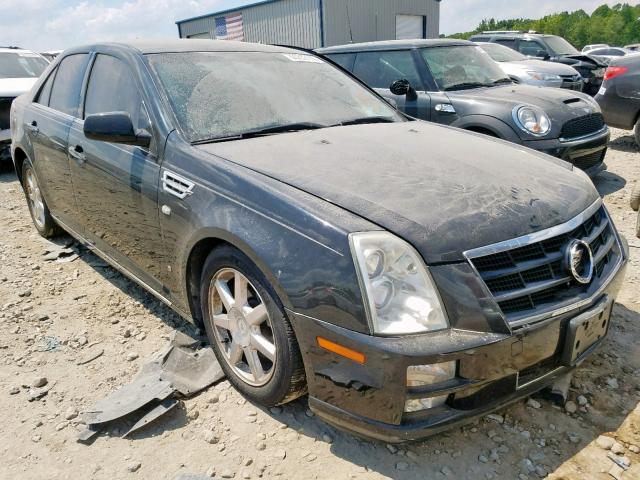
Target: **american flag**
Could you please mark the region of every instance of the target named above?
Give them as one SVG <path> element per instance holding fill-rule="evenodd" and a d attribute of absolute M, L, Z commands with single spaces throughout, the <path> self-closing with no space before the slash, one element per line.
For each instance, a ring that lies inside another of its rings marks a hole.
<path fill-rule="evenodd" d="M 235 13 L 230 15 L 216 18 L 215 21 L 216 26 L 215 31 L 215 38 L 221 40 L 231 40 L 242 41 L 244 40 L 243 25 L 243 20 L 242 13 Z"/>

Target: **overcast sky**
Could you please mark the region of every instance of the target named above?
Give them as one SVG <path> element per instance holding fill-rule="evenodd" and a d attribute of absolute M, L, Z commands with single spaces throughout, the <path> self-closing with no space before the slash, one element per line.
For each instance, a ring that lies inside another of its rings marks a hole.
<path fill-rule="evenodd" d="M 122 40 L 139 37 L 177 37 L 176 20 L 182 19 L 254 2 L 251 0 L 0 0 L 0 45 L 16 45 L 39 51 L 62 49 L 73 45 L 102 40 Z M 582 8 L 590 12 L 604 2 L 614 6 L 619 0 L 512 0 L 441 0 L 441 33 L 452 33 L 471 30 L 484 18 L 540 17 L 559 10 L 571 10 Z"/>

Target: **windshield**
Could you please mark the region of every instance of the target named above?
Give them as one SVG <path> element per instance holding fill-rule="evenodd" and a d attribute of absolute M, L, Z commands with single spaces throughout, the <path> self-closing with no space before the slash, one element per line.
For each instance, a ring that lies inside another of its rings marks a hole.
<path fill-rule="evenodd" d="M 553 50 L 556 55 L 564 55 L 579 54 L 580 52 L 568 42 L 564 38 L 556 36 L 549 36 L 544 38 L 545 43 Z"/>
<path fill-rule="evenodd" d="M 479 47 L 468 45 L 452 46 L 429 48 L 422 49 L 421 52 L 436 82 L 441 90 L 449 91 L 486 86 L 492 86 L 502 83 L 512 82 L 486 52 Z"/>
<path fill-rule="evenodd" d="M 226 138 L 259 132 L 273 134 L 285 131 L 327 127 L 344 123 L 364 123 L 378 121 L 403 121 L 402 117 L 386 103 L 336 68 L 312 55 L 297 53 L 233 52 L 191 52 L 149 55 L 150 64 L 158 76 L 168 96 L 182 129 L 192 143 Z"/>
<path fill-rule="evenodd" d="M 45 59 L 34 53 L 27 52 L 0 53 L 0 78 L 32 78 L 39 77 L 49 64 Z"/>
<path fill-rule="evenodd" d="M 516 51 L 510 48 L 506 47 L 502 45 L 488 43 L 480 45 L 483 50 L 490 55 L 493 60 L 499 62 L 506 62 L 523 61 L 527 59 L 527 57 Z"/>

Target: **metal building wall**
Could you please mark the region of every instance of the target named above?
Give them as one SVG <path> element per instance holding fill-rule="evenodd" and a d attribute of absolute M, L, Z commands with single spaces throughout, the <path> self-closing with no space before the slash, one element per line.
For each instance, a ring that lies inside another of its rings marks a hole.
<path fill-rule="evenodd" d="M 215 18 L 224 15 L 228 15 L 233 12 L 242 12 L 245 41 L 264 43 L 287 44 L 310 48 L 316 48 L 321 46 L 321 22 L 319 10 L 320 0 L 281 0 L 273 2 L 267 2 L 243 8 L 239 8 L 228 12 L 187 21 L 179 24 L 180 36 L 184 38 L 208 33 L 215 39 Z"/>
<path fill-rule="evenodd" d="M 440 7 L 440 2 L 433 0 L 323 0 L 324 14 L 325 46 L 381 40 L 392 40 L 396 38 L 396 14 L 422 15 L 427 17 L 427 38 L 435 38 L 439 37 Z"/>

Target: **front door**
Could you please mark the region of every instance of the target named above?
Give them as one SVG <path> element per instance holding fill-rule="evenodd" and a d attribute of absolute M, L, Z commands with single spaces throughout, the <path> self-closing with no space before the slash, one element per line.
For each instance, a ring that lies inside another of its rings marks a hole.
<path fill-rule="evenodd" d="M 400 110 L 411 116 L 425 120 L 430 120 L 430 97 L 425 91 L 423 81 L 418 71 L 412 50 L 395 50 L 391 51 L 376 51 L 358 52 L 353 68 L 353 74 L 384 97 L 394 100 Z M 416 91 L 417 95 L 413 98 L 405 95 L 394 95 L 389 88 L 394 81 L 406 79 Z"/>
<path fill-rule="evenodd" d="M 89 54 L 74 54 L 64 58 L 55 70 L 51 72 L 34 102 L 28 106 L 24 114 L 25 128 L 32 143 L 34 155 L 33 161 L 40 188 L 49 207 L 54 216 L 70 227 L 80 231 L 67 154 L 67 144 L 70 127 L 79 109 L 80 93 L 89 58 Z"/>
<path fill-rule="evenodd" d="M 95 246 L 156 291 L 162 291 L 161 272 L 163 247 L 159 221 L 158 201 L 159 165 L 155 142 L 148 148 L 90 140 L 85 137 L 83 131 L 84 119 L 87 115 L 120 111 L 129 113 L 135 128 L 153 129 L 137 83 L 128 65 L 123 61 L 113 56 L 98 54 L 91 68 L 84 105 L 84 115 L 73 123 L 69 137 L 69 159 L 74 187 L 85 230 L 85 235 Z"/>

